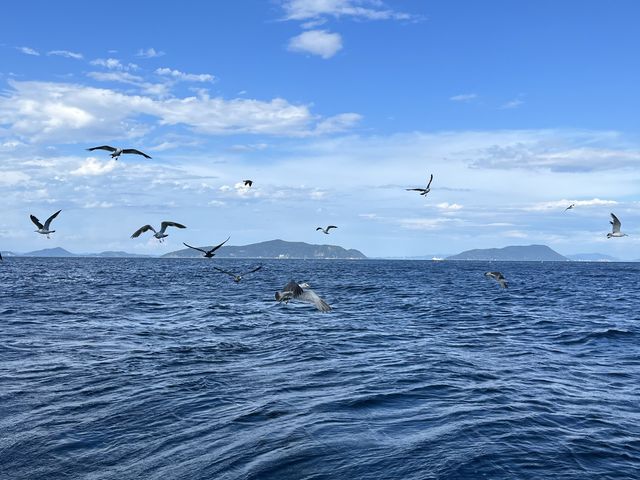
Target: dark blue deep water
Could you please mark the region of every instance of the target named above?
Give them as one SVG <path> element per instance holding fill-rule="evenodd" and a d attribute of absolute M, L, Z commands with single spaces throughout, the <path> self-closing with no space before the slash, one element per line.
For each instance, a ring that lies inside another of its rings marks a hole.
<path fill-rule="evenodd" d="M 147 259 L 10 259 L 0 264 L 0 478 L 7 479 L 565 479 L 640 479 L 640 264 L 514 263 L 387 261 L 265 261 L 263 270 L 237 285 L 211 268 L 215 265 L 241 270 L 255 261 Z M 274 291 L 292 278 L 307 282 L 335 308 L 325 315 L 304 304 L 276 305 Z M 488 269 L 503 271 L 511 286 L 505 291 L 482 275 Z"/>

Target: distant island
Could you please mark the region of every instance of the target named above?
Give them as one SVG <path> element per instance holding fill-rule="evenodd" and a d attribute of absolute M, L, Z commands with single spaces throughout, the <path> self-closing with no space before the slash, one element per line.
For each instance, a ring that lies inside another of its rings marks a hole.
<path fill-rule="evenodd" d="M 509 246 L 502 248 L 476 249 L 465 251 L 459 254 L 447 257 L 446 260 L 461 261 L 469 260 L 484 261 L 571 261 L 570 259 L 556 252 L 549 247 L 544 245 L 530 245 L 526 246 Z"/>
<path fill-rule="evenodd" d="M 368 258 L 361 252 L 354 249 L 345 249 L 339 246 L 331 245 L 317 245 L 300 242 L 290 242 L 279 239 L 241 246 L 225 246 L 216 252 L 216 258 L 264 258 L 287 259 L 364 259 Z M 187 248 L 161 255 L 166 258 L 193 258 L 202 257 L 201 253 L 192 249 Z M 213 246 L 202 246 L 198 248 L 208 249 Z"/>
<path fill-rule="evenodd" d="M 131 258 L 135 257 L 139 258 L 148 257 L 152 255 L 134 254 L 122 251 L 106 251 L 98 253 L 91 253 L 75 254 L 63 248 L 56 247 L 54 248 L 50 248 L 33 251 L 21 254 L 10 252 L 10 256 L 42 257 L 53 257 L 57 258 L 74 257 L 90 257 L 113 258 Z"/>

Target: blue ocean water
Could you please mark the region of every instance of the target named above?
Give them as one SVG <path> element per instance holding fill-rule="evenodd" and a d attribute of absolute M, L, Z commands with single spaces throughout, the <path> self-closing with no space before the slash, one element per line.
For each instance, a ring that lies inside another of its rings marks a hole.
<path fill-rule="evenodd" d="M 213 270 L 213 265 L 239 270 L 257 264 L 249 260 L 161 259 L 45 259 L 11 258 L 0 264 L 0 478 L 15 479 L 531 479 L 640 479 L 640 335 L 639 264 L 431 262 L 408 261 L 263 261 L 263 270 L 237 284 Z M 325 315 L 306 304 L 276 305 L 272 295 L 290 279 L 307 282 L 335 308 Z M 482 275 L 487 270 L 501 270 L 511 285 L 506 291 Z"/>

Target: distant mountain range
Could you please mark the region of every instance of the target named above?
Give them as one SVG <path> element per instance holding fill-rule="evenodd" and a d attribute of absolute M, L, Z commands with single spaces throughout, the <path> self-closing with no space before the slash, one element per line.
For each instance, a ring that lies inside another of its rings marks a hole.
<path fill-rule="evenodd" d="M 561 255 L 545 245 L 530 245 L 528 246 L 510 246 L 502 248 L 479 249 L 469 250 L 446 258 L 446 260 L 469 260 L 492 261 L 569 261 L 569 259 Z"/>
<path fill-rule="evenodd" d="M 277 239 L 243 246 L 225 246 L 216 252 L 216 257 L 221 258 L 269 258 L 292 259 L 366 259 L 366 255 L 355 249 L 345 249 L 339 246 L 331 245 L 315 245 L 302 242 L 290 242 Z M 192 249 L 187 248 L 161 255 L 169 258 L 192 258 L 201 257 L 202 253 Z M 213 246 L 203 246 L 199 248 L 208 249 Z"/>
<path fill-rule="evenodd" d="M 12 256 L 41 257 L 54 257 L 58 258 L 63 257 L 100 257 L 104 258 L 109 257 L 119 258 L 128 257 L 150 257 L 149 255 L 133 254 L 121 251 L 108 251 L 97 253 L 78 254 L 72 253 L 60 247 L 51 248 L 33 251 L 22 254 L 17 254 L 10 252 Z"/>

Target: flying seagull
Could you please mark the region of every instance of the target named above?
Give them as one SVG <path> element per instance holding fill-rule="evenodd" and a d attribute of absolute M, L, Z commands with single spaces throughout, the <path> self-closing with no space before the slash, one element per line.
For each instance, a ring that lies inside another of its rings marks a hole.
<path fill-rule="evenodd" d="M 232 277 L 234 282 L 238 283 L 242 280 L 243 276 L 253 273 L 260 270 L 263 266 L 261 265 L 249 271 L 240 274 L 236 274 L 232 272 L 216 267 L 213 268 Z"/>
<path fill-rule="evenodd" d="M 303 283 L 299 284 L 293 280 L 283 287 L 283 292 L 275 292 L 275 299 L 280 302 L 284 301 L 286 303 L 291 300 L 296 300 L 314 304 L 317 309 L 323 312 L 327 312 L 331 310 L 331 307 L 312 290 L 309 287 L 308 283 Z"/>
<path fill-rule="evenodd" d="M 569 205 L 565 210 L 566 211 L 574 208 L 575 207 L 575 203 L 573 203 Z"/>
<path fill-rule="evenodd" d="M 50 234 L 55 232 L 55 230 L 50 230 L 50 225 L 53 220 L 57 217 L 61 210 L 59 210 L 53 214 L 45 221 L 44 226 L 38 219 L 38 218 L 31 214 L 30 216 L 31 220 L 38 228 L 36 232 L 47 236 L 48 239 Z"/>
<path fill-rule="evenodd" d="M 251 180 L 243 180 L 244 184 L 244 186 L 246 186 L 251 187 L 253 183 L 253 181 Z"/>
<path fill-rule="evenodd" d="M 137 238 L 143 233 L 149 230 L 154 231 L 154 237 L 158 239 L 162 243 L 163 239 L 169 235 L 165 233 L 167 227 L 175 227 L 183 229 L 187 227 L 176 222 L 166 221 L 161 222 L 161 228 L 158 232 L 149 224 L 143 226 L 131 235 L 131 238 Z"/>
<path fill-rule="evenodd" d="M 431 174 L 427 185 L 426 188 L 409 188 L 405 190 L 410 191 L 416 191 L 420 192 L 420 195 L 425 196 L 430 192 L 430 186 L 432 182 L 433 178 L 433 174 Z"/>
<path fill-rule="evenodd" d="M 485 276 L 489 278 L 492 278 L 498 282 L 502 288 L 506 288 L 508 287 L 507 282 L 505 278 L 501 272 L 487 272 L 486 271 Z"/>
<path fill-rule="evenodd" d="M 215 246 L 208 250 L 203 249 L 191 246 L 183 242 L 184 243 L 182 244 L 191 249 L 197 250 L 204 253 L 203 257 L 207 258 L 211 258 L 216 255 L 215 254 L 214 252 L 225 244 L 230 238 L 229 236 L 226 240 L 216 246 Z"/>
<path fill-rule="evenodd" d="M 151 159 L 152 157 L 139 150 L 130 148 L 126 149 L 112 147 L 113 146 L 104 145 L 86 149 L 89 151 L 100 150 L 105 150 L 111 152 L 111 158 L 116 159 L 116 161 L 121 154 L 135 154 L 143 156 L 146 158 Z"/>
<path fill-rule="evenodd" d="M 610 213 L 612 220 L 610 223 L 612 226 L 612 232 L 607 234 L 607 238 L 618 237 L 628 236 L 627 234 L 623 233 L 620 232 L 621 224 L 620 220 L 612 213 Z"/>
<path fill-rule="evenodd" d="M 333 228 L 337 228 L 339 227 L 332 225 L 330 225 L 325 228 L 319 227 L 316 228 L 316 231 L 321 230 L 324 234 L 328 234 L 330 233 L 329 230 Z"/>

